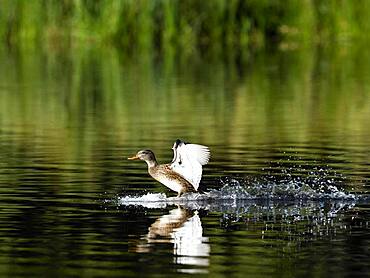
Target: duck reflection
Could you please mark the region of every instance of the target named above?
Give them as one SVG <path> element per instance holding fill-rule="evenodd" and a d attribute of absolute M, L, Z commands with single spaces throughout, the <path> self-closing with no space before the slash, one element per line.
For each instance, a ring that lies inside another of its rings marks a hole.
<path fill-rule="evenodd" d="M 183 265 L 207 267 L 209 264 L 209 260 L 210 248 L 207 237 L 203 237 L 203 231 L 201 221 L 197 210 L 193 211 L 179 206 L 177 208 L 172 210 L 167 214 L 160 217 L 150 226 L 146 235 L 142 239 L 146 242 L 137 244 L 132 251 L 139 252 L 151 252 L 155 245 L 159 243 L 173 243 L 173 247 L 174 261 L 176 264 Z M 185 268 L 187 269 L 180 269 L 179 272 L 205 272 L 205 269 Z"/>

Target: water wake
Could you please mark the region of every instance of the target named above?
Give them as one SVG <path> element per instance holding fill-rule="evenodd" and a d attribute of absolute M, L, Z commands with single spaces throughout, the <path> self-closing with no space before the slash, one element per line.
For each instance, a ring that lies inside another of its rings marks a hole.
<path fill-rule="evenodd" d="M 216 209 L 231 207 L 235 208 L 244 206 L 248 203 L 285 202 L 296 202 L 319 201 L 330 200 L 340 202 L 354 202 L 359 198 L 354 194 L 348 193 L 331 184 L 327 185 L 321 184 L 317 187 L 302 183 L 292 181 L 285 183 L 268 182 L 264 183 L 259 182 L 251 183 L 230 178 L 222 180 L 220 189 L 213 189 L 204 193 L 191 193 L 185 194 L 180 197 L 168 197 L 163 193 L 150 193 L 140 196 L 127 196 L 119 197 L 117 201 L 117 205 L 132 206 L 143 206 L 147 208 L 164 208 L 169 205 L 182 205 L 189 208 L 196 209 L 203 208 L 207 209 L 218 208 Z"/>

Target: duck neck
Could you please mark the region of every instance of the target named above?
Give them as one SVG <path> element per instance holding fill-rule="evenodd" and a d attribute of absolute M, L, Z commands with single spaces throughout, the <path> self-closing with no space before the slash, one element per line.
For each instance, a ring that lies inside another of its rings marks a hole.
<path fill-rule="evenodd" d="M 146 160 L 145 162 L 147 163 L 148 167 L 148 168 L 152 168 L 157 166 L 158 164 L 156 160 L 154 159 L 150 160 Z"/>

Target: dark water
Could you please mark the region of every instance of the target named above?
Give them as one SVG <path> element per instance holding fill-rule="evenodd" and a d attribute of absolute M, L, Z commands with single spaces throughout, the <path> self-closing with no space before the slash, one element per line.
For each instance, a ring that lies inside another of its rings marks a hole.
<path fill-rule="evenodd" d="M 370 204 L 368 196 L 370 183 L 370 57 L 366 47 L 343 46 L 333 49 L 309 49 L 252 53 L 246 57 L 184 57 L 143 54 L 128 56 L 111 49 L 93 49 L 1 50 L 0 59 L 0 276 L 6 276 L 101 276 L 136 276 L 208 275 L 214 277 L 368 277 L 370 273 Z M 149 177 L 144 163 L 127 161 L 127 157 L 144 147 L 152 149 L 162 163 L 172 159 L 171 145 L 176 138 L 208 145 L 212 152 L 211 163 L 205 167 L 201 188 L 210 193 L 175 199 L 173 194 Z"/>

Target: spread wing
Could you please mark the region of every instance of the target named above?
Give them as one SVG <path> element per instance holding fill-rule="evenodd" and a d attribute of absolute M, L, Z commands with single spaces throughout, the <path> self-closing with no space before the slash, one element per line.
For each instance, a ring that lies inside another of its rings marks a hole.
<path fill-rule="evenodd" d="M 208 163 L 210 156 L 210 152 L 208 147 L 202 145 L 185 143 L 179 140 L 174 143 L 173 149 L 174 153 L 174 157 L 171 163 L 171 169 L 179 174 L 187 180 L 194 186 L 195 190 L 197 190 L 202 176 L 202 166 Z"/>

